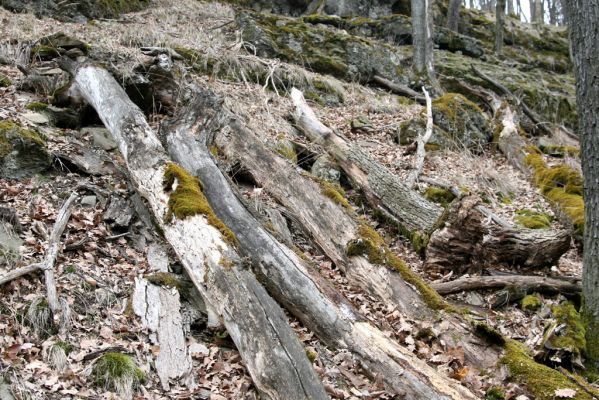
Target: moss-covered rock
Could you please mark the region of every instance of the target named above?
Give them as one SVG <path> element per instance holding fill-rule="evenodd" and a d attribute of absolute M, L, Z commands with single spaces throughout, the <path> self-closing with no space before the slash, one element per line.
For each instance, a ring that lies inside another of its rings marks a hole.
<path fill-rule="evenodd" d="M 1 73 L 0 74 L 0 87 L 7 87 L 11 85 L 12 83 L 10 79 L 5 75 Z"/>
<path fill-rule="evenodd" d="M 522 310 L 529 312 L 533 312 L 536 311 L 542 307 L 543 303 L 542 299 L 539 295 L 535 293 L 535 294 L 528 295 L 524 297 L 521 301 L 521 306 Z"/>
<path fill-rule="evenodd" d="M 311 173 L 318 179 L 323 180 L 329 182 L 333 184 L 339 185 L 341 176 L 341 169 L 329 156 L 325 154 L 318 157 L 315 161 L 311 168 Z"/>
<path fill-rule="evenodd" d="M 581 174 L 576 170 L 566 165 L 560 165 L 548 167 L 538 149 L 532 148 L 527 150 L 528 154 L 525 159 L 526 163 L 533 170 L 535 181 L 542 193 L 564 213 L 572 224 L 575 230 L 576 236 L 582 236 L 584 225 L 584 201 L 582 196 L 583 192 L 583 182 Z"/>
<path fill-rule="evenodd" d="M 396 78 L 402 70 L 402 62 L 408 57 L 400 49 L 386 44 L 351 35 L 335 29 L 305 23 L 301 20 L 271 15 L 242 12 L 237 15 L 236 20 L 241 29 L 244 41 L 253 45 L 258 55 L 262 57 L 281 59 L 285 61 L 305 66 L 309 70 L 331 75 L 345 80 L 367 82 L 376 74 L 392 79 Z"/>
<path fill-rule="evenodd" d="M 424 197 L 431 201 L 441 205 L 446 208 L 456 197 L 450 190 L 442 188 L 434 187 L 431 186 L 426 189 L 424 193 Z"/>
<path fill-rule="evenodd" d="M 526 209 L 516 211 L 515 222 L 524 227 L 531 229 L 545 229 L 550 227 L 553 219 L 549 214 Z"/>
<path fill-rule="evenodd" d="M 78 39 L 60 32 L 41 38 L 35 43 L 31 49 L 31 56 L 33 60 L 37 59 L 48 60 L 64 55 L 84 55 L 88 53 L 89 45 Z"/>
<path fill-rule="evenodd" d="M 46 148 L 46 141 L 36 132 L 9 121 L 2 121 L 0 124 L 0 177 L 8 179 L 23 179 L 44 171 L 50 167 L 51 163 L 51 157 Z"/>
<path fill-rule="evenodd" d="M 581 358 L 586 348 L 585 327 L 578 312 L 572 303 L 566 302 L 561 304 L 553 306 L 551 310 L 555 320 L 546 330 L 543 340 L 543 346 L 546 352 L 545 359 L 549 362 L 555 362 L 554 360 L 559 359 L 559 364 L 584 369 Z"/>
<path fill-rule="evenodd" d="M 280 155 L 294 164 L 297 164 L 298 159 L 294 144 L 290 141 L 282 137 L 277 140 L 274 146 L 274 150 Z"/>
<path fill-rule="evenodd" d="M 99 357 L 95 362 L 93 366 L 91 375 L 96 386 L 106 390 L 114 391 L 125 398 L 129 398 L 139 385 L 145 381 L 146 377 L 145 373 L 138 367 L 132 357 L 122 353 L 112 352 L 108 352 Z"/>

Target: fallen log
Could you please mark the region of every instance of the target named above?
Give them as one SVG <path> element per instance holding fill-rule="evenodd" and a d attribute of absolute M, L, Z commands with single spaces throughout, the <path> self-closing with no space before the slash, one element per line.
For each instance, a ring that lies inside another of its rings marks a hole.
<path fill-rule="evenodd" d="M 396 94 L 410 98 L 412 98 L 421 104 L 426 104 L 426 98 L 417 92 L 410 88 L 391 81 L 378 75 L 373 75 L 373 81 L 387 88 Z"/>
<path fill-rule="evenodd" d="M 169 151 L 175 160 L 198 176 L 203 183 L 206 196 L 218 216 L 236 234 L 241 251 L 252 260 L 253 270 L 274 297 L 325 343 L 331 347 L 345 349 L 351 352 L 365 369 L 382 381 L 390 392 L 412 399 L 470 399 L 474 397 L 468 390 L 438 373 L 408 350 L 400 346 L 363 319 L 343 297 L 314 269 L 309 267 L 292 251 L 275 240 L 248 211 L 238 199 L 230 186 L 228 181 L 215 163 L 206 142 L 232 116 L 221 109 L 220 102 L 212 93 L 195 88 L 195 97 L 179 118 L 166 128 Z M 347 257 L 336 252 L 336 259 L 343 259 Z"/>
<path fill-rule="evenodd" d="M 569 295 L 576 294 L 581 292 L 581 286 L 580 282 L 565 281 L 558 278 L 554 278 L 538 276 L 508 275 L 502 275 L 498 276 L 483 276 L 460 278 L 452 281 L 430 284 L 439 294 L 446 295 L 466 291 L 503 288 L 509 286 L 513 286 L 528 292 L 536 292 L 550 294 L 554 294 L 561 293 Z"/>
<path fill-rule="evenodd" d="M 456 203 L 447 215 L 441 208 L 425 199 L 400 181 L 397 177 L 367 154 L 321 123 L 306 102 L 301 92 L 293 88 L 291 94 L 295 107 L 295 119 L 299 127 L 310 140 L 322 144 L 353 182 L 354 186 L 360 189 L 374 210 L 380 211 L 389 219 L 398 225 L 402 234 L 411 240 L 416 251 L 421 252 L 426 248 L 427 264 L 443 267 L 460 268 L 472 263 L 488 262 L 539 267 L 554 264 L 569 247 L 569 238 L 565 231 L 555 231 L 543 232 L 498 226 L 487 224 L 485 216 L 477 207 L 480 203 L 479 199 L 471 196 Z"/>
<path fill-rule="evenodd" d="M 196 204 L 206 204 L 199 183 L 182 169 L 170 162 L 158 138 L 148 124 L 141 110 L 131 102 L 124 91 L 106 70 L 90 65 L 74 65 L 65 60 L 61 63 L 74 77 L 74 81 L 85 98 L 94 108 L 117 143 L 138 192 L 147 201 L 157 224 L 174 250 L 194 285 L 210 305 L 219 313 L 247 368 L 260 395 L 269 399 L 327 399 L 326 394 L 300 343 L 288 324 L 285 315 L 257 281 L 234 250 L 234 239 L 207 206 L 200 210 Z"/>

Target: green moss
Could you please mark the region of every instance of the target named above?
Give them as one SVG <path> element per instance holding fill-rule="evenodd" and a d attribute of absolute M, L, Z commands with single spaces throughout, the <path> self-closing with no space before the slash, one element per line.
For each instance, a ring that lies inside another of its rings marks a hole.
<path fill-rule="evenodd" d="M 314 363 L 318 357 L 318 354 L 314 349 L 310 348 L 306 348 L 305 350 L 307 358 L 308 358 L 311 363 Z"/>
<path fill-rule="evenodd" d="M 429 200 L 433 202 L 437 203 L 443 206 L 443 207 L 447 207 L 455 198 L 455 196 L 450 190 L 443 188 L 432 187 L 428 187 L 424 193 L 424 197 Z"/>
<path fill-rule="evenodd" d="M 599 320 L 591 313 L 587 311 L 583 304 L 581 318 L 585 331 L 585 337 L 586 343 L 585 354 L 587 361 L 587 373 L 593 377 L 593 381 L 599 380 Z"/>
<path fill-rule="evenodd" d="M 521 309 L 525 311 L 533 312 L 539 309 L 540 309 L 543 304 L 541 297 L 537 294 L 531 294 L 533 295 L 528 295 L 524 297 L 521 301 Z"/>
<path fill-rule="evenodd" d="M 458 129 L 464 129 L 465 125 L 465 118 L 466 113 L 471 113 L 473 112 L 484 116 L 484 114 L 480 107 L 460 94 L 454 93 L 448 93 L 432 101 L 433 109 L 437 110 L 450 119 L 455 124 Z"/>
<path fill-rule="evenodd" d="M 516 211 L 516 215 L 515 220 L 518 224 L 527 228 L 534 229 L 545 229 L 550 227 L 552 222 L 552 217 L 546 213 L 538 212 L 526 209 Z"/>
<path fill-rule="evenodd" d="M 0 74 L 0 87 L 9 87 L 12 83 L 10 79 L 5 75 L 1 73 Z"/>
<path fill-rule="evenodd" d="M 476 321 L 472 321 L 472 324 L 477 335 L 485 339 L 488 343 L 501 346 L 505 345 L 506 341 L 502 334 L 486 323 Z"/>
<path fill-rule="evenodd" d="M 499 387 L 492 387 L 487 390 L 487 391 L 485 395 L 485 400 L 505 400 L 505 395 L 504 390 Z"/>
<path fill-rule="evenodd" d="M 26 108 L 33 111 L 38 111 L 38 112 L 47 110 L 48 104 L 41 102 L 39 102 L 35 101 L 28 104 L 27 104 Z"/>
<path fill-rule="evenodd" d="M 324 195 L 343 207 L 348 211 L 353 212 L 353 208 L 346 198 L 344 191 L 340 186 L 327 181 L 322 179 L 316 179 L 322 188 L 322 192 Z"/>
<path fill-rule="evenodd" d="M 209 224 L 219 230 L 226 242 L 233 245 L 237 245 L 237 239 L 233 232 L 218 218 L 212 209 L 203 193 L 200 181 L 181 167 L 173 163 L 169 163 L 166 168 L 164 178 L 164 185 L 166 190 L 171 191 L 176 183 L 176 188 L 170 194 L 167 214 L 165 218 L 168 223 L 175 217 L 182 220 L 190 216 L 200 214 L 205 216 Z"/>
<path fill-rule="evenodd" d="M 567 350 L 577 357 L 581 356 L 586 347 L 586 341 L 585 336 L 586 332 L 579 313 L 571 303 L 567 302 L 552 307 L 552 312 L 555 318 L 555 322 L 548 330 L 548 332 L 553 331 L 552 327 L 558 326 L 563 326 L 558 334 L 554 333 L 549 337 L 545 338 L 545 342 L 549 341 L 552 348 L 558 348 Z"/>
<path fill-rule="evenodd" d="M 33 59 L 38 58 L 42 59 L 58 57 L 60 56 L 59 50 L 54 47 L 45 45 L 37 45 L 39 46 L 34 46 L 31 50 L 31 55 Z"/>
<path fill-rule="evenodd" d="M 45 146 L 46 142 L 38 133 L 32 130 L 24 128 L 16 123 L 9 121 L 0 121 L 0 157 L 6 156 L 12 150 L 12 142 L 16 139 L 23 140 L 23 141 L 37 144 L 41 146 Z"/>
<path fill-rule="evenodd" d="M 136 388 L 146 380 L 145 373 L 139 368 L 131 357 L 125 354 L 114 352 L 108 352 L 99 357 L 94 364 L 91 375 L 96 385 L 102 388 L 119 392 L 127 389 L 126 386 L 131 385 L 132 388 Z"/>
<path fill-rule="evenodd" d="M 73 350 L 73 346 L 69 343 L 65 341 L 59 341 L 54 344 L 54 345 L 62 349 L 65 353 L 67 355 Z"/>
<path fill-rule="evenodd" d="M 580 400 L 591 400 L 593 397 L 588 392 L 584 391 L 576 384 L 570 381 L 566 376 L 555 370 L 547 366 L 535 362 L 528 352 L 527 348 L 522 344 L 513 340 L 510 340 L 505 343 L 505 353 L 501 362 L 506 365 L 513 380 L 526 386 L 529 391 L 534 395 L 537 400 L 551 400 L 555 399 L 555 391 L 558 389 L 572 389 L 577 392 L 574 398 Z M 587 390 L 592 390 L 587 384 Z"/>
<path fill-rule="evenodd" d="M 533 170 L 535 181 L 544 195 L 564 213 L 566 214 L 574 226 L 575 232 L 578 236 L 582 235 L 584 227 L 584 203 L 582 195 L 583 189 L 583 183 L 581 174 L 577 171 L 569 166 L 563 165 L 548 167 L 545 162 L 542 155 L 535 153 L 529 152 L 525 159 L 526 164 Z"/>
<path fill-rule="evenodd" d="M 175 288 L 180 294 L 182 298 L 188 298 L 191 286 L 191 285 L 182 280 L 182 279 L 174 274 L 166 272 L 157 272 L 152 274 L 145 277 L 146 280 L 151 283 L 158 286 L 164 286 L 170 288 Z"/>
<path fill-rule="evenodd" d="M 283 139 L 278 140 L 275 146 L 275 151 L 280 155 L 295 164 L 298 162 L 297 154 L 293 145 L 290 141 Z"/>
<path fill-rule="evenodd" d="M 417 288 L 426 304 L 433 309 L 440 310 L 455 311 L 455 308 L 445 302 L 441 296 L 433 289 L 419 276 L 415 273 L 396 255 L 389 249 L 384 240 L 374 229 L 362 222 L 358 228 L 358 238 L 354 239 L 348 244 L 347 251 L 347 256 L 364 256 L 368 258 L 371 263 L 382 265 L 391 270 L 399 272 L 404 280 Z"/>
<path fill-rule="evenodd" d="M 568 156 L 575 157 L 579 157 L 580 153 L 580 149 L 576 147 L 572 146 L 549 145 L 547 146 L 540 146 L 540 150 L 545 154 L 555 157 L 563 157 Z"/>

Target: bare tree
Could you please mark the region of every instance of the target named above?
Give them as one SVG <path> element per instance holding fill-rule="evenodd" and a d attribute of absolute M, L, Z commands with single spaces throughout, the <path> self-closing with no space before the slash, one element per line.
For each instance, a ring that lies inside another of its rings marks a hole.
<path fill-rule="evenodd" d="M 449 0 L 447 15 L 447 28 L 454 32 L 458 32 L 461 0 Z"/>
<path fill-rule="evenodd" d="M 497 55 L 501 55 L 503 46 L 504 34 L 505 14 L 506 4 L 506 0 L 497 0 L 496 9 L 496 16 L 495 39 L 495 51 Z"/>
<path fill-rule="evenodd" d="M 584 307 L 583 311 L 586 321 L 587 357 L 594 369 L 599 358 L 599 289 L 599 221 L 599 84 L 599 62 L 599 3 L 595 0 L 567 0 L 567 8 L 576 80 L 576 86 L 581 147 L 582 166 L 584 178 L 585 221 L 584 238 L 583 267 L 583 287 Z"/>
<path fill-rule="evenodd" d="M 534 10 L 532 15 L 531 22 L 537 24 L 543 24 L 544 22 L 543 4 L 542 0 L 534 0 L 534 7 L 530 11 Z"/>
<path fill-rule="evenodd" d="M 413 42 L 414 53 L 413 60 L 413 67 L 416 73 L 425 76 L 427 80 L 434 84 L 435 80 L 433 61 L 433 19 L 432 0 L 412 0 L 411 3 Z"/>

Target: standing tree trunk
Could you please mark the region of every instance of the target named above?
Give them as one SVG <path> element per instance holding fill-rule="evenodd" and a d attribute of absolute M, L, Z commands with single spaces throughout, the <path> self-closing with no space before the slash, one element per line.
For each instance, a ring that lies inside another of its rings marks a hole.
<path fill-rule="evenodd" d="M 498 56 L 501 55 L 503 46 L 504 34 L 504 25 L 506 4 L 506 0 L 497 0 L 496 9 L 496 21 L 495 44 L 495 51 Z"/>
<path fill-rule="evenodd" d="M 568 20 L 570 24 L 571 41 L 574 63 L 581 144 L 581 153 L 584 184 L 585 218 L 583 263 L 583 280 L 584 314 L 588 325 L 586 330 L 587 348 L 586 356 L 596 365 L 599 360 L 599 199 L 599 36 L 599 3 L 595 0 L 567 0 Z"/>
<path fill-rule="evenodd" d="M 460 12 L 461 0 L 449 0 L 447 15 L 447 28 L 454 32 L 458 32 Z"/>
<path fill-rule="evenodd" d="M 533 17 L 530 22 L 541 25 L 544 23 L 543 6 L 542 0 L 534 0 Z"/>
<path fill-rule="evenodd" d="M 530 22 L 533 23 L 536 21 L 536 12 L 535 1 L 537 0 L 529 0 L 530 18 Z"/>
<path fill-rule="evenodd" d="M 433 21 L 432 0 L 412 0 L 411 5 L 414 55 L 413 58 L 413 67 L 416 73 L 425 77 L 430 83 L 434 83 L 435 79 L 433 61 Z"/>
<path fill-rule="evenodd" d="M 507 3 L 507 14 L 510 15 L 516 15 L 515 7 L 514 2 L 514 0 L 508 0 Z"/>

